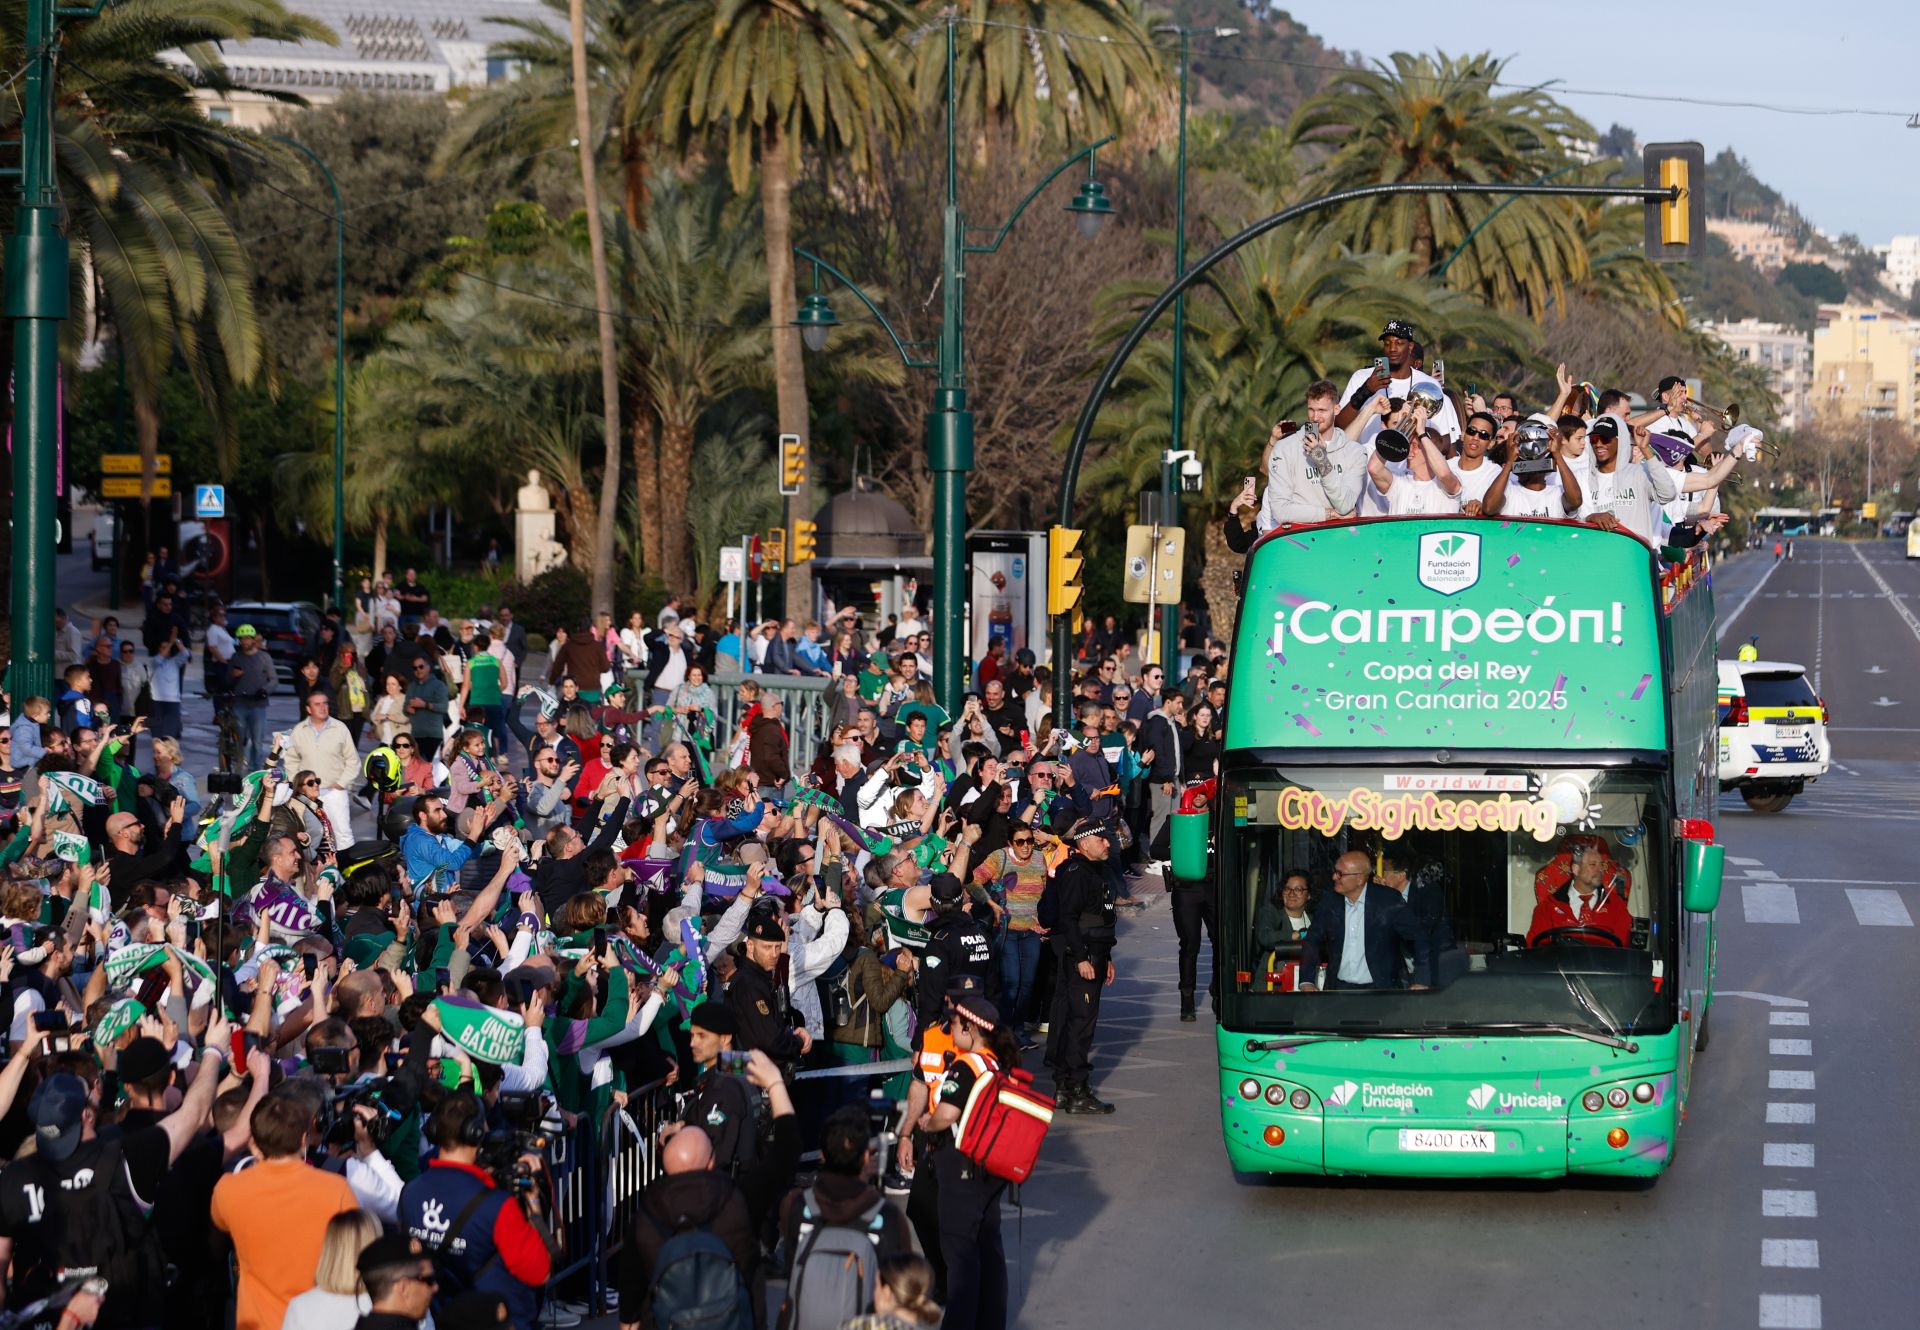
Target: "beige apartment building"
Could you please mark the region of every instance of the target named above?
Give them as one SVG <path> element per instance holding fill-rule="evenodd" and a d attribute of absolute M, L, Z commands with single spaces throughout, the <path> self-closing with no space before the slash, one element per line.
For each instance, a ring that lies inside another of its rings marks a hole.
<path fill-rule="evenodd" d="M 1813 335 L 1813 406 L 1817 412 L 1832 412 L 1851 418 L 1869 416 L 1913 425 L 1920 377 L 1920 322 L 1905 314 L 1881 307 L 1846 304 L 1819 308 L 1819 325 Z"/>
<path fill-rule="evenodd" d="M 1764 370 L 1781 409 L 1777 424 L 1791 429 L 1811 422 L 1813 406 L 1814 352 L 1810 335 L 1786 325 L 1749 318 L 1735 322 L 1707 323 L 1703 327 L 1729 346 L 1742 362 L 1757 365 Z M 1754 422 L 1765 428 L 1765 422 Z"/>
<path fill-rule="evenodd" d="M 1706 224 L 1709 232 L 1725 240 L 1735 256 L 1769 274 L 1779 272 L 1791 259 L 1791 243 L 1788 237 L 1765 223 L 1715 218 L 1709 218 Z"/>

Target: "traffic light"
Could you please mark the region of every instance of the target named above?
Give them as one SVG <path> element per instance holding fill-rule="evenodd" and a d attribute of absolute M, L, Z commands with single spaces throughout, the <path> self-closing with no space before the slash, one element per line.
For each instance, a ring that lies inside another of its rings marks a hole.
<path fill-rule="evenodd" d="M 780 479 L 779 492 L 784 495 L 797 494 L 806 481 L 807 462 L 806 447 L 800 435 L 784 434 L 779 437 L 780 453 Z"/>
<path fill-rule="evenodd" d="M 762 546 L 763 565 L 766 571 L 772 573 L 784 572 L 786 553 L 786 528 L 771 528 Z"/>
<path fill-rule="evenodd" d="M 1082 530 L 1053 525 L 1049 530 L 1048 545 L 1049 561 L 1047 611 L 1050 617 L 1059 617 L 1076 611 L 1083 593 L 1082 572 L 1084 560 L 1077 551 L 1084 534 Z"/>
<path fill-rule="evenodd" d="M 1646 205 L 1645 250 L 1648 258 L 1662 262 L 1691 260 L 1704 244 L 1706 183 L 1704 151 L 1699 142 L 1647 144 L 1643 159 L 1643 179 L 1648 188 L 1679 191 L 1678 198 L 1649 201 Z"/>
<path fill-rule="evenodd" d="M 817 523 L 803 519 L 795 519 L 792 530 L 792 539 L 791 562 L 797 564 L 812 560 L 817 554 Z"/>

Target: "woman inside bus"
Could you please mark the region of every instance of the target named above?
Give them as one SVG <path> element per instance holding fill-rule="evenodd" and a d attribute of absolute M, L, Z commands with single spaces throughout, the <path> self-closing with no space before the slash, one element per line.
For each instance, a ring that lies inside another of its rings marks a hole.
<path fill-rule="evenodd" d="M 1311 922 L 1312 899 L 1306 873 L 1297 870 L 1286 873 L 1280 886 L 1259 903 L 1255 913 L 1254 928 L 1256 945 L 1263 953 L 1284 950 L 1297 957 L 1300 942 Z"/>

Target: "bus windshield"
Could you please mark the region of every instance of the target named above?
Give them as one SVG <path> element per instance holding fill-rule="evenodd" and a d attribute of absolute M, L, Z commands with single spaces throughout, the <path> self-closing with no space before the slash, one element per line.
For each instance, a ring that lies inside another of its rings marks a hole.
<path fill-rule="evenodd" d="M 1552 1025 L 1619 1039 L 1672 1028 L 1676 1002 L 1666 977 L 1675 963 L 1675 930 L 1686 925 L 1673 896 L 1670 822 L 1661 773 L 1617 769 L 1497 768 L 1310 768 L 1233 774 L 1224 791 L 1230 816 L 1220 844 L 1223 1014 L 1230 1028 L 1277 1035 L 1292 1031 L 1363 1037 L 1444 1031 L 1533 1032 Z"/>

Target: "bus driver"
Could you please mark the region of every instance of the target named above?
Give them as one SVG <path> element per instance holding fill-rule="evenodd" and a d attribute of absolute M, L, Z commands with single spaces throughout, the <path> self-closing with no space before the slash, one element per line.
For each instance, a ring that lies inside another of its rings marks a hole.
<path fill-rule="evenodd" d="M 1572 862 L 1571 878 L 1556 890 L 1538 898 L 1527 935 L 1528 946 L 1552 944 L 1556 934 L 1565 934 L 1569 942 L 1627 947 L 1633 923 L 1625 895 L 1624 876 L 1598 837 L 1583 835 L 1568 837 L 1564 847 Z"/>

